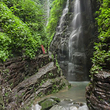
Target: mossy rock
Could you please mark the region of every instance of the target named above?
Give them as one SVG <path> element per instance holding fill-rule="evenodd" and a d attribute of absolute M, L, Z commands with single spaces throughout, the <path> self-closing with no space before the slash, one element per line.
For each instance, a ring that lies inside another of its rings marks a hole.
<path fill-rule="evenodd" d="M 53 98 L 49 98 L 42 100 L 44 101 L 39 102 L 39 105 L 43 107 L 42 108 L 41 110 L 49 110 L 51 107 L 60 102 L 60 99 L 55 97 L 54 98 L 52 97 Z"/>

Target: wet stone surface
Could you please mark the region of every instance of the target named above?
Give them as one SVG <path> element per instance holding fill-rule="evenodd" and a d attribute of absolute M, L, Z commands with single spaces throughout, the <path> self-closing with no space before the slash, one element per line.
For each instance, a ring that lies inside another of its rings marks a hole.
<path fill-rule="evenodd" d="M 32 106 L 32 110 L 89 110 L 86 104 L 84 103 L 79 103 L 81 102 L 77 103 L 79 102 L 74 102 L 74 101 L 70 99 L 66 99 L 62 100 L 59 102 L 58 102 L 55 100 L 56 98 L 55 99 L 53 98 L 48 99 L 50 98 L 46 99 L 38 104 L 37 104 L 34 106 Z M 41 103 L 46 103 L 46 105 L 45 105 Z M 47 107 L 48 105 L 48 109 Z"/>
<path fill-rule="evenodd" d="M 66 99 L 64 100 L 63 100 L 59 103 L 51 108 L 50 110 L 88 110 L 88 109 L 85 103 L 81 103 L 73 102 L 73 101 L 69 99 L 70 100 Z"/>
<path fill-rule="evenodd" d="M 67 89 L 61 90 L 60 92 L 53 94 L 50 95 L 42 99 L 36 100 L 33 106 L 32 105 L 32 110 L 88 110 L 87 106 L 85 102 L 85 88 L 88 83 L 89 82 L 68 82 L 71 84 L 71 88 L 69 90 Z"/>

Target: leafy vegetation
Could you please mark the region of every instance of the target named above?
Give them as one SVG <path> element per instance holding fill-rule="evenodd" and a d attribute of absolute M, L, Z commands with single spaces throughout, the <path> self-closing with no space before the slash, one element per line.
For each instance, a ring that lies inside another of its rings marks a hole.
<path fill-rule="evenodd" d="M 49 39 L 49 41 L 50 43 L 55 33 L 59 18 L 60 18 L 63 8 L 64 4 L 66 1 L 67 0 L 54 0 L 52 6 L 52 8 L 50 14 L 49 22 L 46 29 L 47 35 Z"/>
<path fill-rule="evenodd" d="M 96 51 L 94 53 L 94 57 L 92 58 L 93 66 L 91 70 L 92 70 L 92 73 L 95 73 L 93 72 L 97 73 L 99 69 L 100 70 L 102 69 L 109 70 L 110 68 L 109 69 L 110 65 L 110 25 L 109 27 L 110 21 L 110 10 L 109 5 L 110 7 L 110 1 L 108 0 L 103 0 L 103 3 L 102 0 L 99 0 L 101 4 L 99 11 L 96 12 L 97 15 L 98 13 L 98 17 L 96 18 L 98 25 L 98 30 L 99 34 L 98 39 L 99 37 L 99 42 L 97 43 L 95 43 L 95 49 Z"/>
<path fill-rule="evenodd" d="M 4 61 L 9 57 L 21 55 L 26 56 L 28 56 L 32 58 L 38 53 L 40 52 L 39 49 L 41 44 L 45 46 L 43 47 L 46 47 L 48 43 L 47 39 L 45 35 L 45 30 L 43 20 L 43 12 L 40 3 L 39 4 L 38 0 L 9 0 L 0 0 L 0 38 L 0 42 L 2 42 L 0 45 L 0 60 Z M 2 40 L 3 39 L 5 40 Z"/>
<path fill-rule="evenodd" d="M 32 0 L 25 0 L 27 1 L 22 0 L 18 0 L 17 3 L 19 4 L 15 5 L 14 5 L 11 7 L 10 8 L 14 14 L 20 18 L 23 22 L 27 24 L 30 29 L 31 32 L 34 38 L 38 40 L 43 39 L 45 39 L 45 34 L 44 27 L 43 18 L 42 14 L 43 16 L 43 11 L 41 6 L 39 2 L 37 1 L 39 0 L 30 1 Z"/>
<path fill-rule="evenodd" d="M 15 51 L 13 52 L 18 54 L 19 52 L 19 54 L 22 53 L 26 55 L 28 55 L 32 57 L 31 55 L 33 54 L 33 56 L 35 51 L 36 51 L 35 47 L 36 49 L 36 40 L 35 42 L 31 34 L 29 29 L 26 24 L 22 22 L 19 18 L 12 14 L 12 12 L 10 10 L 5 4 L 1 3 L 0 6 L 0 16 L 1 20 L 0 21 L 0 25 L 3 30 L 3 32 L 4 32 L 8 35 L 11 40 L 10 45 L 9 43 L 9 48 L 12 53 L 14 53 L 11 51 Z"/>
<path fill-rule="evenodd" d="M 10 42 L 11 44 L 11 39 L 4 33 L 0 32 L 0 48 L 1 46 L 0 51 L 0 58 L 1 58 L 5 61 L 9 55 L 9 51 L 8 50 Z"/>
<path fill-rule="evenodd" d="M 40 49 L 42 44 L 46 48 L 47 48 L 52 39 L 53 35 L 54 35 L 57 24 L 60 16 L 62 12 L 63 6 L 65 2 L 65 0 L 54 0 L 52 5 L 51 13 L 48 25 L 46 29 L 45 28 L 44 23 L 45 25 L 44 15 L 42 7 L 41 2 L 40 0 L 0 0 L 0 33 L 1 37 L 0 39 L 2 43 L 1 42 L 0 55 L 0 60 L 3 61 L 4 61 L 10 57 L 19 56 L 19 55 L 23 56 L 27 56 L 31 58 L 33 58 L 36 54 L 40 54 L 41 50 Z M 2 39 L 6 39 L 4 40 L 2 42 Z M 46 33 L 47 30 L 47 35 Z M 3 47 L 2 45 L 3 43 Z"/>

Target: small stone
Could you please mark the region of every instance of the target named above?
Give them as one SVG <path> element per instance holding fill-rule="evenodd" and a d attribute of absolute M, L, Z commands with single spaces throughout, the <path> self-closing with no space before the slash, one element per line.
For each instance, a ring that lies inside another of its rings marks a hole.
<path fill-rule="evenodd" d="M 34 105 L 36 106 L 32 105 L 32 110 L 41 110 L 43 108 L 38 104 Z"/>
<path fill-rule="evenodd" d="M 78 110 L 77 107 L 72 106 L 71 108 L 70 106 L 70 110 Z"/>

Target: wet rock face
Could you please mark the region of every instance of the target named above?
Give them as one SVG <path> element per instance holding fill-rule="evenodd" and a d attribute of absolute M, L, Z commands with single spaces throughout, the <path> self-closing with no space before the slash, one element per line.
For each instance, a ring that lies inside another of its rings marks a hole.
<path fill-rule="evenodd" d="M 90 110 L 110 110 L 110 72 L 102 71 L 101 70 L 98 74 L 94 74 L 93 79 L 91 82 L 91 84 L 87 87 L 86 88 L 86 98 L 87 104 Z"/>
<path fill-rule="evenodd" d="M 59 103 L 58 104 L 53 106 L 50 110 L 88 110 L 88 108 L 86 104 L 84 103 L 77 103 L 76 101 L 76 103 L 71 100 L 63 99 L 65 100 L 63 100 Z"/>
<path fill-rule="evenodd" d="M 39 104 L 37 104 L 33 106 L 32 105 L 32 110 L 88 110 L 88 108 L 86 104 L 85 103 L 75 102 L 70 99 L 65 99 L 61 100 L 56 97 L 52 97 L 45 99 L 39 102 L 37 103 Z M 39 107 L 39 109 L 35 109 L 35 107 Z"/>
<path fill-rule="evenodd" d="M 88 80 L 89 72 L 89 70 L 91 66 L 91 62 L 90 57 L 91 59 L 93 51 L 92 47 L 93 49 L 94 30 L 93 32 L 94 24 L 92 18 L 92 14 L 90 10 L 91 10 L 90 4 L 93 3 L 89 0 L 80 0 L 82 6 L 81 7 L 81 13 L 80 15 L 83 22 L 82 21 L 82 25 L 81 29 L 84 30 L 80 33 L 79 34 L 79 42 L 83 42 L 84 45 L 81 43 L 78 44 L 78 50 L 80 50 L 81 51 L 77 51 L 77 37 L 75 36 L 71 39 L 72 41 L 71 45 L 71 50 L 73 53 L 71 54 L 72 58 L 71 62 L 73 63 L 74 62 L 82 68 L 84 69 L 79 72 L 83 71 L 83 76 L 82 74 L 81 78 L 79 74 L 76 74 L 77 79 L 74 78 L 70 80 L 74 80 L 74 79 L 78 81 L 84 80 Z M 69 70 L 68 69 L 69 65 L 67 66 L 65 66 L 65 62 L 67 65 L 69 61 L 70 63 L 69 54 L 69 44 L 68 44 L 71 33 L 72 35 L 73 27 L 73 21 L 75 10 L 74 11 L 74 6 L 75 0 L 69 0 L 69 9 L 67 14 L 63 16 L 64 18 L 61 27 L 59 27 L 60 21 L 59 19 L 59 22 L 58 27 L 56 29 L 56 34 L 55 34 L 52 42 L 50 47 L 50 51 L 57 54 L 58 61 L 60 65 L 61 69 L 62 67 L 63 74 L 67 77 L 68 75 L 67 74 Z M 76 73 L 74 73 L 71 74 L 69 77 L 73 76 L 71 75 Z M 83 45 L 84 49 L 82 51 L 82 47 Z M 82 56 L 83 52 L 85 55 Z M 79 52 L 79 54 L 75 54 L 78 52 Z M 75 52 L 72 51 L 76 50 L 75 51 Z M 76 69 L 75 71 L 77 71 Z M 81 64 L 78 64 L 79 63 Z"/>
<path fill-rule="evenodd" d="M 60 102 L 60 99 L 56 97 L 50 97 L 52 98 L 48 98 L 43 100 L 38 103 L 41 107 L 42 109 L 43 110 L 48 110 L 53 106 Z M 36 110 L 37 110 L 37 109 L 36 108 Z"/>

